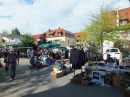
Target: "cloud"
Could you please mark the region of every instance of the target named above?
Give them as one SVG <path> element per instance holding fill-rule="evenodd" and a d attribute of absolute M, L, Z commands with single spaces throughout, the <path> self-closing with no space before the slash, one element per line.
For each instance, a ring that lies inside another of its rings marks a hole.
<path fill-rule="evenodd" d="M 3 29 L 8 31 L 9 32 L 16 27 L 18 28 L 21 33 L 29 32 L 34 34 L 41 33 L 46 31 L 50 28 L 51 29 L 56 29 L 59 27 L 60 27 L 72 32 L 76 32 L 81 31 L 84 27 L 84 23 L 88 23 L 87 21 L 87 17 L 89 14 L 94 12 L 97 11 L 97 5 L 100 5 L 102 2 L 102 0 L 0 0 L 0 23 L 1 21 L 0 27 L 0 31 L 4 30 Z M 115 0 L 116 4 L 114 6 L 115 8 L 119 6 L 121 7 L 119 8 L 125 8 L 130 6 L 130 4 L 128 0 Z M 108 1 L 107 4 L 111 4 L 112 0 L 106 0 Z"/>

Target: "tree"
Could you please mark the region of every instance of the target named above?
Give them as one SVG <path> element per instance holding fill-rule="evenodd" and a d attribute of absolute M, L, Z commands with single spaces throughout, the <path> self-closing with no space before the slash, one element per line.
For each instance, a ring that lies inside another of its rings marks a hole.
<path fill-rule="evenodd" d="M 27 47 L 35 47 L 35 42 L 34 44 L 35 40 L 32 36 L 32 34 L 28 33 L 26 33 L 22 36 L 21 43 L 19 43 Z"/>
<path fill-rule="evenodd" d="M 14 28 L 16 29 L 13 29 L 11 33 L 13 34 L 11 35 L 16 35 L 20 36 L 20 30 L 19 32 L 18 28 Z"/>
<path fill-rule="evenodd" d="M 117 27 L 116 22 L 117 17 L 115 17 L 116 15 L 116 11 L 113 9 L 112 9 L 104 4 L 104 1 L 101 6 L 100 5 L 97 12 L 99 13 L 96 13 L 89 15 L 91 16 L 90 19 L 90 25 L 87 25 L 84 30 L 85 31 L 88 33 L 89 33 L 89 40 L 93 41 L 94 42 L 98 42 L 98 46 L 100 47 L 102 52 L 103 52 L 103 44 L 104 40 L 113 41 L 113 42 L 119 39 L 119 35 L 120 33 L 121 32 L 117 31 Z"/>
<path fill-rule="evenodd" d="M 114 46 L 115 48 L 119 48 L 122 53 L 123 53 L 123 57 L 128 57 L 130 53 L 130 49 L 129 51 L 130 47 L 130 41 L 128 40 L 124 40 L 123 39 L 116 41 L 114 44 Z"/>
<path fill-rule="evenodd" d="M 2 31 L 1 35 L 2 33 L 2 35 L 7 37 L 11 35 L 7 32 L 9 31 L 3 30 Z"/>
<path fill-rule="evenodd" d="M 78 39 L 76 40 L 79 40 L 81 45 L 82 45 L 87 43 L 87 39 L 89 35 L 86 31 L 82 31 L 81 33 L 80 31 L 80 36 L 76 38 Z"/>

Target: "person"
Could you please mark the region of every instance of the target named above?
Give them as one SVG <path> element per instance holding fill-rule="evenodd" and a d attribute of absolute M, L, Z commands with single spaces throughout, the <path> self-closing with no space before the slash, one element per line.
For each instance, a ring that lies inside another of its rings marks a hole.
<path fill-rule="evenodd" d="M 4 53 L 4 59 L 5 67 L 5 71 L 8 71 L 9 69 L 9 64 L 7 62 L 7 57 L 9 53 L 8 49 L 6 49 L 6 51 Z"/>
<path fill-rule="evenodd" d="M 34 50 L 32 50 L 31 53 L 31 57 L 35 56 Z"/>
<path fill-rule="evenodd" d="M 29 49 L 27 49 L 27 56 L 29 60 L 31 57 L 31 50 Z"/>
<path fill-rule="evenodd" d="M 15 79 L 16 71 L 16 65 L 19 65 L 19 58 L 17 54 L 16 55 L 13 49 L 11 49 L 10 52 L 7 57 L 7 63 L 9 64 L 10 68 L 10 81 Z"/>
<path fill-rule="evenodd" d="M 34 58 L 34 63 L 35 65 L 38 59 L 36 55 Z"/>
<path fill-rule="evenodd" d="M 110 58 L 110 54 L 107 54 L 107 59 L 105 61 L 106 65 L 108 63 L 114 63 L 115 61 L 111 56 Z"/>
<path fill-rule="evenodd" d="M 16 51 L 18 56 L 19 58 L 20 56 L 20 52 L 18 47 Z"/>

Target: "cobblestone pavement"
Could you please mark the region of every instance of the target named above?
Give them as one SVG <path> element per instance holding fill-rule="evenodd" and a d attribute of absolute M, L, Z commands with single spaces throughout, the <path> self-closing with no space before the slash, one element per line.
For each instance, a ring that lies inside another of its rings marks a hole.
<path fill-rule="evenodd" d="M 29 60 L 27 59 L 20 59 L 20 64 L 17 68 L 16 80 L 12 81 L 9 81 L 9 71 L 5 71 L 4 67 L 0 68 L 0 97 L 124 97 L 123 95 L 120 87 L 112 87 L 110 88 L 98 86 L 88 86 L 77 84 L 70 82 L 69 78 L 74 75 L 71 73 L 63 77 L 56 79 L 52 78 L 50 74 L 51 71 L 53 66 L 48 67 L 41 69 L 39 69 L 29 70 Z M 80 71 L 81 70 L 77 70 L 76 73 L 79 73 Z M 3 62 L 3 59 L 0 60 Z"/>

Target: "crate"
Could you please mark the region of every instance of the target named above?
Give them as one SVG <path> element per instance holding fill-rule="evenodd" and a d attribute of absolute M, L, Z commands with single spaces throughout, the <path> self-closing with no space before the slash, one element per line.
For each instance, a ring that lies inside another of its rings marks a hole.
<path fill-rule="evenodd" d="M 58 78 L 63 76 L 63 72 L 58 73 L 52 72 L 51 73 L 52 77 L 54 78 Z"/>
<path fill-rule="evenodd" d="M 70 80 L 73 82 L 79 84 L 81 84 L 81 80 L 76 77 L 75 77 Z"/>
<path fill-rule="evenodd" d="M 113 76 L 112 79 L 112 85 L 115 86 L 121 86 L 121 81 L 120 77 L 116 76 Z"/>
<path fill-rule="evenodd" d="M 81 83 L 81 84 L 86 85 L 88 85 L 89 81 L 87 80 L 83 80 L 82 78 Z"/>

